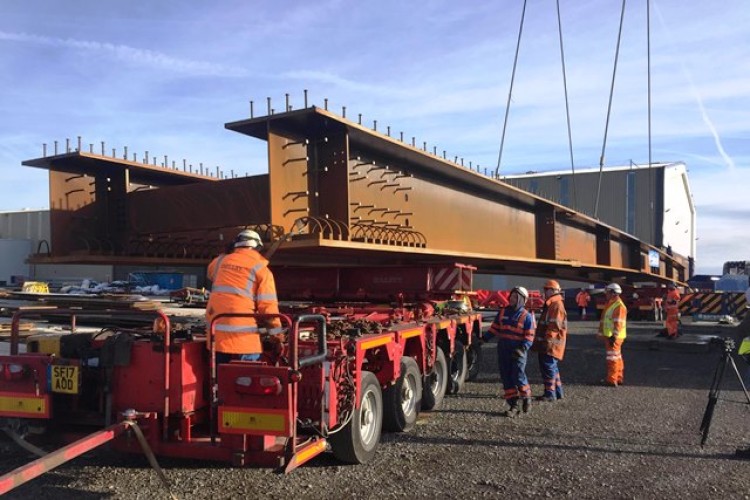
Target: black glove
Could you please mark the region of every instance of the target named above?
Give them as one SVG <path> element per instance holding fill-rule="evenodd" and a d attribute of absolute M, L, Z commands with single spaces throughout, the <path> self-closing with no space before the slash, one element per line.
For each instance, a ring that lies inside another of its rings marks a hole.
<path fill-rule="evenodd" d="M 609 337 L 608 342 L 609 340 L 610 347 L 614 347 L 616 342 L 616 338 L 613 334 L 613 336 Z"/>
<path fill-rule="evenodd" d="M 279 356 L 283 353 L 284 349 L 284 340 L 282 337 L 283 333 L 282 335 L 267 335 L 262 338 L 262 343 L 263 351 L 274 355 L 275 356 Z"/>

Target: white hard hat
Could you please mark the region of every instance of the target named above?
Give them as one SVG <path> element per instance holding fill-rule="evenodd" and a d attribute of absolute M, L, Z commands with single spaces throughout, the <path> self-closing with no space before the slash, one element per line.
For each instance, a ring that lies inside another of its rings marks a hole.
<path fill-rule="evenodd" d="M 245 247 L 254 248 L 259 248 L 263 246 L 263 244 L 259 234 L 253 230 L 245 229 L 239 233 L 235 239 L 234 247 L 236 248 Z"/>
<path fill-rule="evenodd" d="M 511 290 L 511 293 L 515 291 L 516 292 L 520 295 L 526 300 L 529 296 L 528 290 L 525 287 L 519 286 L 515 287 Z"/>
<path fill-rule="evenodd" d="M 615 283 L 610 283 L 612 284 L 607 285 L 605 289 L 614 293 L 618 294 L 618 295 L 622 293 L 622 289 L 619 284 Z"/>

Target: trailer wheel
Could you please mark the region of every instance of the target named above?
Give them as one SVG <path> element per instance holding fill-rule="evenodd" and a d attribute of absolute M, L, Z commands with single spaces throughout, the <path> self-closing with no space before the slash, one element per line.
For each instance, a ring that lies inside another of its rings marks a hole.
<path fill-rule="evenodd" d="M 442 403 L 446 392 L 449 377 L 447 364 L 443 350 L 437 347 L 436 361 L 432 372 L 425 377 L 423 382 L 422 401 L 422 409 L 427 411 L 431 410 L 438 409 Z"/>
<path fill-rule="evenodd" d="M 467 352 L 467 361 L 468 367 L 467 380 L 472 381 L 476 379 L 480 373 L 482 357 L 482 348 L 480 340 L 475 337 Z"/>
<path fill-rule="evenodd" d="M 454 354 L 451 359 L 450 368 L 450 378 L 448 390 L 448 394 L 455 394 L 459 393 L 463 386 L 467 375 L 468 369 L 467 355 L 463 344 L 460 340 L 455 340 L 454 347 Z"/>
<path fill-rule="evenodd" d="M 412 429 L 416 422 L 422 399 L 422 383 L 419 369 L 415 360 L 404 355 L 401 361 L 401 375 L 397 381 L 383 393 L 384 409 L 384 428 L 389 431 L 402 432 Z"/>
<path fill-rule="evenodd" d="M 339 460 L 346 463 L 357 464 L 365 463 L 373 458 L 380 441 L 383 419 L 383 398 L 379 381 L 372 372 L 363 371 L 361 393 L 360 407 L 354 410 L 354 414 L 348 424 L 339 431 L 329 437 L 330 442 L 334 456 Z"/>

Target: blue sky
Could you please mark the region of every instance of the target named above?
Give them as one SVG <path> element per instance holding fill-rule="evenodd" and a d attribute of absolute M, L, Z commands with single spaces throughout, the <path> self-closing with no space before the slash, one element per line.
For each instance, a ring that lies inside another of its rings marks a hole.
<path fill-rule="evenodd" d="M 521 11 L 522 0 L 401 2 L 391 0 L 348 2 L 340 0 L 260 2 L 243 0 L 134 2 L 34 0 L 2 0 L 0 10 L 0 210 L 47 207 L 47 173 L 20 166 L 23 160 L 41 156 L 41 144 L 82 136 L 84 147 L 106 141 L 106 147 L 155 156 L 253 174 L 266 171 L 266 144 L 223 129 L 223 123 L 248 117 L 250 99 L 263 111 L 268 96 L 280 110 L 288 92 L 293 106 L 302 106 L 302 89 L 309 90 L 310 102 L 322 106 L 324 96 L 334 112 L 346 106 L 349 119 L 361 113 L 366 125 L 377 119 L 379 130 L 403 131 L 405 138 L 493 170 L 496 165 Z M 656 0 L 652 2 L 652 160 L 686 162 L 698 213 L 698 272 L 719 272 L 725 260 L 750 260 L 750 238 L 744 237 L 750 214 L 746 201 L 750 184 L 750 13 L 745 0 L 714 2 Z M 555 1 L 529 0 L 500 172 L 507 174 L 570 168 Z M 580 168 L 599 165 L 621 4 L 613 0 L 561 0 L 575 165 Z M 627 5 L 606 153 L 606 166 L 648 162 L 645 0 L 631 0 Z"/>

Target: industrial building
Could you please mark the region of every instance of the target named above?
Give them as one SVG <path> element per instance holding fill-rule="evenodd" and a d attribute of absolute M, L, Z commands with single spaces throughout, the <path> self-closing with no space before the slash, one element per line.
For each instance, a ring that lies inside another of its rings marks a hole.
<path fill-rule="evenodd" d="M 688 179 L 688 170 L 684 162 L 656 163 L 649 166 L 635 165 L 616 167 L 608 167 L 601 172 L 597 168 L 563 172 L 531 172 L 521 175 L 505 176 L 503 180 L 512 185 L 579 211 L 632 235 L 645 242 L 691 258 L 696 259 L 696 212 Z M 597 211 L 597 198 L 600 202 Z"/>
<path fill-rule="evenodd" d="M 608 167 L 602 171 L 600 192 L 600 180 L 599 169 L 577 169 L 574 176 L 571 171 L 529 172 L 525 174 L 504 176 L 502 180 L 514 186 L 596 218 L 641 240 L 657 247 L 689 257 L 691 276 L 694 271 L 696 240 L 696 213 L 688 178 L 686 165 L 682 162 L 653 164 L 649 167 L 632 164 L 628 166 Z M 543 280 L 536 278 L 490 275 L 479 275 L 475 277 L 476 286 L 492 289 L 504 289 L 521 284 L 534 288 L 540 288 Z M 579 286 L 576 282 L 564 281 L 563 286 L 570 287 Z M 597 210 L 597 191 L 599 191 L 599 205 Z"/>
<path fill-rule="evenodd" d="M 4 256 L 0 263 L 0 286 L 13 286 L 28 280 L 44 281 L 54 285 L 74 284 L 86 279 L 102 282 L 110 282 L 114 280 L 127 280 L 131 274 L 146 270 L 151 271 L 166 271 L 180 273 L 183 277 L 181 285 L 186 286 L 203 286 L 204 267 L 194 266 L 143 266 L 104 264 L 28 263 L 29 257 L 33 254 L 43 254 L 52 252 L 51 242 L 50 211 L 45 209 L 0 212 L 0 254 Z"/>

